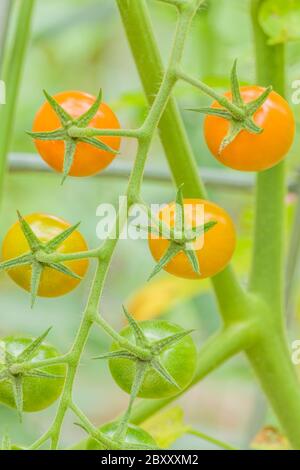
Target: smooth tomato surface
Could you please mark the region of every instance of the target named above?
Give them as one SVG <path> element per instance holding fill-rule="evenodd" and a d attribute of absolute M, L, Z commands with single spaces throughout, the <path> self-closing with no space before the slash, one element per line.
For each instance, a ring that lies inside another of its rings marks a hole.
<path fill-rule="evenodd" d="M 57 378 L 23 377 L 23 410 L 26 412 L 35 412 L 40 411 L 48 407 L 57 400 L 61 393 L 64 382 L 64 378 Z M 16 357 L 32 342 L 33 338 L 19 338 L 9 337 L 0 341 L 1 346 L 7 349 L 9 353 Z M 15 409 L 16 407 L 12 387 L 10 381 L 2 381 L 0 384 L 0 402 Z M 46 359 L 51 359 L 59 355 L 57 351 L 53 346 L 43 343 L 39 349 L 31 360 L 33 362 L 42 361 Z M 62 365 L 54 365 L 43 368 L 42 371 L 55 375 L 65 376 L 65 367 Z"/>
<path fill-rule="evenodd" d="M 229 125 L 228 121 L 219 117 L 213 116 L 206 116 L 204 124 L 204 131 L 207 144 L 212 154 L 223 164 L 234 169 L 244 171 L 258 171 L 265 170 L 272 167 L 284 159 L 291 147 L 295 136 L 295 120 L 291 109 L 287 101 L 274 91 L 272 91 L 264 104 L 254 115 L 254 122 L 265 130 L 260 134 L 253 134 L 243 130 L 219 155 L 219 149 L 223 140 L 228 133 Z M 265 89 L 257 86 L 241 87 L 241 94 L 244 102 L 248 103 L 259 97 Z M 224 95 L 228 98 L 232 100 L 232 94 L 229 92 Z M 219 103 L 213 102 L 212 107 L 219 108 Z"/>
<path fill-rule="evenodd" d="M 236 244 L 236 237 L 234 225 L 229 215 L 221 208 L 215 204 L 206 200 L 196 199 L 185 199 L 184 202 L 186 223 L 191 227 L 195 227 L 200 222 L 197 222 L 198 204 L 203 205 L 204 213 L 204 223 L 214 221 L 218 223 L 205 233 L 202 238 L 202 242 L 196 252 L 199 261 L 201 277 L 194 271 L 185 253 L 181 252 L 174 257 L 163 269 L 169 273 L 182 278 L 193 279 L 205 278 L 213 276 L 223 270 L 232 258 Z M 162 257 L 166 251 L 169 245 L 169 241 L 161 237 L 159 238 L 151 235 L 148 239 L 150 249 L 154 259 L 158 262 Z M 174 227 L 175 217 L 175 202 L 168 205 L 159 212 L 158 217 L 167 225 Z"/>
<path fill-rule="evenodd" d="M 38 295 L 44 297 L 54 297 L 63 295 L 71 291 L 76 288 L 80 281 L 50 268 L 45 267 L 42 274 L 39 288 Z M 46 214 L 37 213 L 25 217 L 31 228 L 40 241 L 47 242 L 68 228 L 70 224 L 62 219 Z M 29 246 L 18 221 L 9 230 L 3 242 L 2 255 L 3 262 L 17 257 L 30 251 Z M 88 249 L 86 242 L 79 232 L 75 230 L 61 245 L 56 251 L 62 253 L 71 253 L 85 251 Z M 30 292 L 32 268 L 29 264 L 24 266 L 19 266 L 8 271 L 9 276 L 21 287 Z M 88 267 L 88 260 L 75 260 L 63 263 L 82 278 L 85 274 Z"/>
<path fill-rule="evenodd" d="M 98 149 L 88 144 L 78 142 L 73 164 L 71 168 L 70 175 L 80 177 L 93 175 L 106 168 L 115 159 L 115 154 Z M 96 100 L 94 96 L 78 91 L 69 91 L 63 93 L 57 94 L 54 98 L 73 118 L 77 118 L 86 112 Z M 35 140 L 35 144 L 39 153 L 48 165 L 58 172 L 62 172 L 63 168 L 65 145 L 64 141 L 47 141 Z M 60 121 L 48 102 L 45 102 L 37 113 L 35 119 L 33 127 L 33 132 L 39 132 L 52 131 L 61 127 Z M 119 129 L 120 125 L 118 119 L 108 105 L 102 103 L 96 115 L 88 126 L 100 129 Z M 118 137 L 103 136 L 97 138 L 118 152 L 122 140 Z"/>
<path fill-rule="evenodd" d="M 190 336 L 186 336 L 179 342 L 163 350 L 159 356 L 159 359 L 181 389 L 184 390 L 191 382 L 194 376 L 197 360 L 197 350 L 195 344 Z M 149 367 L 139 391 L 138 396 L 144 398 L 167 398 L 175 395 L 179 392 L 178 388 L 171 384 L 153 369 Z M 110 370 L 115 381 L 125 392 L 130 393 L 135 374 L 135 363 L 126 359 L 110 359 L 109 364 Z M 141 322 L 140 325 L 147 339 L 151 342 L 159 340 L 175 334 L 183 332 L 182 328 L 166 321 L 157 320 Z M 119 333 L 129 341 L 134 342 L 134 336 L 131 328 L 127 327 Z M 112 347 L 113 352 L 121 348 L 115 342 Z"/>
<path fill-rule="evenodd" d="M 156 444 L 152 437 L 145 431 L 139 427 L 129 424 L 127 430 L 124 442 L 127 444 L 135 445 L 135 444 L 147 446 L 152 447 L 156 447 Z M 112 422 L 114 423 L 109 423 L 101 427 L 101 431 L 107 438 L 113 439 L 118 429 L 118 423 Z M 107 448 L 99 442 L 94 439 L 90 438 L 87 443 L 86 450 L 104 450 Z"/>

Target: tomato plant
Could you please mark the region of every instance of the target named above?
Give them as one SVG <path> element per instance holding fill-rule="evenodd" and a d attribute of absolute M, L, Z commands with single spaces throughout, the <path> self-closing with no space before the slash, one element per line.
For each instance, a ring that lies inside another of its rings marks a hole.
<path fill-rule="evenodd" d="M 71 226 L 60 219 L 40 213 L 22 218 L 10 229 L 3 242 L 3 261 L 0 265 L 19 285 L 31 292 L 32 306 L 37 296 L 57 296 L 72 290 L 86 273 L 89 258 L 95 260 L 96 268 L 86 306 L 72 346 L 62 355 L 43 343 L 48 331 L 35 340 L 12 337 L 3 340 L 0 369 L 0 400 L 19 411 L 35 411 L 47 407 L 61 394 L 55 417 L 48 430 L 26 449 L 37 450 L 49 441 L 52 451 L 59 447 L 61 431 L 67 411 L 71 411 L 89 438 L 75 447 L 124 450 L 157 448 L 151 437 L 130 423 L 140 424 L 192 385 L 198 382 L 230 358 L 241 352 L 245 354 L 275 413 L 291 448 L 300 449 L 300 388 L 297 374 L 291 364 L 284 319 L 284 265 L 285 243 L 283 229 L 285 190 L 285 157 L 293 141 L 295 128 L 291 108 L 284 99 L 285 89 L 284 45 L 271 45 L 261 24 L 264 0 L 251 0 L 251 16 L 254 32 L 258 86 L 240 87 L 236 60 L 231 72 L 231 92 L 224 95 L 184 71 L 182 66 L 185 47 L 194 18 L 202 13 L 203 0 L 159 0 L 177 9 L 178 22 L 169 60 L 165 70 L 161 61 L 146 2 L 116 0 L 125 30 L 149 104 L 149 112 L 138 129 L 123 129 L 109 107 L 102 103 L 102 92 L 96 98 L 81 92 L 60 93 L 54 97 L 45 92 L 46 102 L 36 116 L 33 131 L 29 133 L 43 158 L 66 179 L 68 175 L 84 176 L 95 174 L 110 163 L 118 151 L 121 137 L 135 139 L 137 149 L 126 193 L 128 205 L 120 210 L 115 223 L 116 237 L 108 237 L 100 246 L 90 250 L 77 230 L 78 225 Z M 132 208 L 141 205 L 148 216 L 149 247 L 157 263 L 151 277 L 163 269 L 181 277 L 199 279 L 212 276 L 212 285 L 223 322 L 220 329 L 197 353 L 190 331 L 162 320 L 138 323 L 126 309 L 123 309 L 129 325 L 119 333 L 98 312 L 106 279 L 117 244 Z M 215 100 L 212 106 L 193 110 L 208 115 L 204 125 L 207 144 L 218 160 L 235 169 L 258 171 L 253 246 L 248 286 L 239 280 L 233 267 L 228 265 L 235 248 L 235 229 L 227 212 L 210 201 L 198 172 L 195 158 L 173 99 L 173 92 L 178 82 L 184 82 Z M 73 391 L 79 365 L 93 325 L 107 333 L 112 341 L 112 349 L 97 359 L 107 359 L 114 379 L 129 396 L 127 410 L 113 423 L 97 428 L 76 403 Z M 24 0 L 19 6 L 19 17 L 11 39 L 16 58 L 5 57 L 4 78 L 8 85 L 8 103 L 1 111 L 0 128 L 0 186 L 2 190 L 23 61 L 28 40 L 33 0 Z M 158 129 L 178 193 L 175 201 L 162 210 L 153 221 L 151 209 L 141 196 L 145 165 Z M 299 241 L 299 224 L 296 220 L 289 257 L 293 261 L 287 270 L 286 285 L 294 284 Z M 194 210 L 200 204 L 204 208 L 203 218 L 197 219 Z M 144 400 L 135 408 L 135 400 L 137 396 L 157 399 L 152 401 Z M 285 16 L 289 17 L 290 5 L 285 3 Z M 205 437 L 209 442 L 220 445 L 220 441 Z M 3 447 L 10 448 L 9 440 L 5 439 Z M 204 436 L 198 431 L 192 430 L 194 436 Z"/>
<path fill-rule="evenodd" d="M 47 164 L 57 171 L 63 173 L 65 178 L 67 175 L 79 177 L 91 176 L 106 168 L 113 160 L 120 147 L 120 136 L 90 137 L 86 136 L 74 139 L 69 134 L 69 129 L 73 126 L 77 125 L 82 128 L 87 125 L 98 129 L 109 129 L 116 130 L 120 129 L 119 121 L 109 106 L 101 101 L 102 93 L 96 98 L 86 93 L 75 91 L 67 91 L 52 97 L 45 92 L 47 100 L 36 114 L 31 135 L 35 138 L 35 143 L 37 150 Z"/>
<path fill-rule="evenodd" d="M 2 269 L 7 269 L 10 276 L 20 287 L 32 293 L 34 299 L 36 295 L 44 297 L 54 297 L 63 295 L 73 290 L 77 286 L 87 270 L 88 264 L 87 260 L 73 260 L 62 263 L 53 262 L 49 260 L 43 261 L 43 255 L 48 255 L 54 252 L 64 254 L 86 251 L 88 249 L 85 240 L 77 230 L 77 225 L 73 227 L 62 219 L 46 214 L 37 213 L 24 217 L 20 216 L 18 221 L 10 228 L 4 239 L 2 249 Z"/>
<path fill-rule="evenodd" d="M 230 121 L 214 114 L 206 117 L 204 127 L 205 139 L 210 150 L 215 157 L 223 164 L 237 170 L 244 171 L 259 171 L 269 169 L 284 159 L 291 147 L 294 140 L 295 130 L 295 120 L 291 108 L 285 99 L 281 97 L 277 92 L 272 91 L 264 103 L 255 113 L 253 117 L 255 123 L 263 129 L 263 132 L 254 135 L 246 130 L 241 130 L 234 140 L 225 148 L 220 151 L 221 145 L 229 131 Z M 255 101 L 264 93 L 265 89 L 257 86 L 247 86 L 240 89 L 241 98 L 244 103 L 250 103 Z M 215 109 L 220 109 L 221 105 L 216 101 L 211 106 Z M 232 93 L 228 92 L 225 96 L 232 101 Z"/>
<path fill-rule="evenodd" d="M 159 267 L 163 267 L 166 271 L 179 277 L 193 279 L 210 277 L 215 275 L 224 269 L 231 259 L 235 248 L 236 240 L 234 225 L 229 215 L 221 208 L 215 204 L 205 200 L 197 199 L 185 199 L 183 202 L 182 211 L 185 221 L 186 228 L 193 230 L 191 238 L 185 239 L 180 232 L 179 236 L 179 240 L 174 239 L 170 241 L 162 236 L 158 236 L 154 234 L 149 234 L 149 246 L 152 254 L 156 261 L 160 262 Z M 176 224 L 176 203 L 173 202 L 166 206 L 159 212 L 158 217 L 166 226 L 173 228 Z M 200 220 L 203 214 L 203 222 L 201 226 Z M 195 257 L 190 260 L 192 251 Z M 199 225 L 198 230 L 197 234 L 197 225 Z"/>
<path fill-rule="evenodd" d="M 128 426 L 124 440 L 120 443 L 123 448 L 125 444 L 130 445 L 136 448 L 152 448 L 156 447 L 156 443 L 153 439 L 147 432 L 140 428 L 131 424 Z M 101 427 L 101 432 L 107 437 L 113 439 L 116 434 L 118 430 L 118 422 L 109 423 Z M 94 439 L 90 438 L 87 442 L 86 450 L 105 450 L 106 448 L 102 443 Z"/>
<path fill-rule="evenodd" d="M 185 389 L 191 382 L 194 376 L 197 362 L 197 350 L 193 341 L 190 336 L 185 336 L 186 332 L 178 326 L 162 320 L 141 322 L 139 325 L 145 338 L 149 343 L 150 349 L 156 353 L 146 370 L 141 384 L 138 391 L 137 396 L 145 398 L 163 398 L 172 396 L 178 394 L 179 390 Z M 135 376 L 136 362 L 135 358 L 118 357 L 117 355 L 109 360 L 109 366 L 113 377 L 119 386 L 129 394 L 131 391 Z M 130 326 L 122 330 L 120 334 L 130 342 L 134 342 L 134 331 Z M 117 353 L 120 349 L 119 343 L 114 343 L 112 347 L 112 351 Z M 180 339 L 177 343 L 168 342 L 174 334 L 178 341 L 178 334 Z M 169 378 L 164 377 L 164 370 L 169 374 Z"/>
<path fill-rule="evenodd" d="M 36 412 L 47 408 L 55 402 L 61 394 L 64 382 L 65 365 L 55 364 L 45 367 L 39 368 L 39 362 L 46 360 L 54 360 L 59 357 L 58 351 L 52 346 L 43 342 L 48 331 L 38 339 L 19 337 L 13 336 L 1 339 L 0 344 L 2 358 L 0 362 L 0 402 L 10 407 L 17 408 L 20 413 L 24 412 Z M 24 362 L 29 363 L 29 367 L 23 370 L 22 365 Z"/>

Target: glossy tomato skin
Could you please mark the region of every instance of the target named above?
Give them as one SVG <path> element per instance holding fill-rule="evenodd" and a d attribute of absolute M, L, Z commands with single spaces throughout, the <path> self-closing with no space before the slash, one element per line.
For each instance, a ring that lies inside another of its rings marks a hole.
<path fill-rule="evenodd" d="M 37 412 L 47 408 L 57 400 L 62 391 L 64 383 L 65 367 L 62 365 L 54 365 L 41 369 L 45 372 L 56 375 L 62 376 L 62 378 L 52 379 L 29 377 L 23 377 L 23 410 L 26 412 Z M 33 338 L 21 338 L 9 337 L 0 341 L 1 346 L 14 356 L 19 355 L 33 340 Z M 8 381 L 2 381 L 0 384 L 0 402 L 12 408 L 16 408 L 11 383 Z M 53 347 L 47 344 L 43 343 L 32 359 L 32 362 L 41 361 L 47 359 L 51 359 L 59 355 L 57 350 Z"/>
<path fill-rule="evenodd" d="M 147 446 L 152 448 L 157 446 L 155 442 L 151 436 L 145 431 L 139 427 L 138 427 L 129 423 L 125 439 L 125 443 L 133 445 L 135 444 Z M 112 440 L 118 429 L 118 423 L 112 422 L 114 423 L 109 423 L 101 427 L 101 432 L 106 436 Z M 90 438 L 87 443 L 86 450 L 109 450 L 99 442 L 94 439 Z"/>
<path fill-rule="evenodd" d="M 223 140 L 228 132 L 229 126 L 229 122 L 219 117 L 213 116 L 206 116 L 204 124 L 204 131 L 207 144 L 211 152 L 218 161 L 231 168 L 242 171 L 260 171 L 268 169 L 274 166 L 284 159 L 291 147 L 295 136 L 295 120 L 291 109 L 287 101 L 274 91 L 272 91 L 264 104 L 254 115 L 254 122 L 265 130 L 260 134 L 253 134 L 243 130 L 219 155 L 219 149 Z M 247 103 L 259 97 L 265 89 L 257 86 L 241 87 L 241 93 L 243 100 Z M 213 102 L 212 107 L 217 108 L 221 107 L 217 102 Z M 231 100 L 233 95 L 229 92 L 224 95 Z"/>
<path fill-rule="evenodd" d="M 159 357 L 162 363 L 182 390 L 186 388 L 191 382 L 194 376 L 197 360 L 197 350 L 195 344 L 190 336 L 186 336 L 179 342 L 162 352 Z M 144 398 L 167 398 L 178 394 L 179 390 L 163 378 L 153 369 L 149 369 L 146 373 L 144 380 L 139 391 L 138 396 Z M 110 359 L 109 364 L 110 370 L 115 381 L 125 392 L 130 393 L 135 373 L 135 365 L 132 361 L 124 359 Z M 149 321 L 141 322 L 140 325 L 147 339 L 151 342 L 165 338 L 183 331 L 181 327 L 165 321 L 159 320 Z M 134 342 L 134 336 L 129 326 L 122 330 L 121 335 L 131 342 Z M 120 349 L 118 345 L 114 343 L 112 347 L 113 352 Z"/>
<path fill-rule="evenodd" d="M 38 295 L 42 297 L 55 297 L 64 295 L 76 288 L 80 281 L 50 268 L 46 267 L 43 271 L 39 288 Z M 37 213 L 24 217 L 37 237 L 43 242 L 47 242 L 69 227 L 71 225 L 62 219 L 46 214 Z M 26 239 L 21 229 L 19 222 L 16 222 L 9 230 L 4 240 L 2 250 L 2 259 L 5 261 L 15 258 L 29 252 L 29 247 Z M 88 249 L 86 242 L 79 232 L 75 231 L 63 242 L 57 250 L 60 253 L 71 253 L 85 251 Z M 8 271 L 9 276 L 21 287 L 30 292 L 32 267 L 29 265 L 17 267 Z M 63 263 L 82 278 L 85 275 L 88 267 L 88 260 L 75 260 Z"/>
<path fill-rule="evenodd" d="M 88 144 L 82 143 L 78 143 L 72 167 L 71 166 L 70 176 L 82 177 L 94 175 L 107 167 L 114 159 L 116 155 L 96 148 Z M 77 118 L 86 112 L 92 106 L 96 99 L 94 96 L 78 91 L 70 91 L 58 94 L 54 98 L 73 118 Z M 63 167 L 65 144 L 63 141 L 47 141 L 35 140 L 35 144 L 38 152 L 48 165 L 58 172 L 63 172 Z M 39 132 L 52 131 L 61 127 L 60 121 L 48 102 L 45 102 L 37 113 L 35 119 L 33 126 L 33 132 Z M 120 129 L 120 124 L 117 118 L 108 105 L 102 103 L 96 115 L 88 126 L 100 129 Z M 120 137 L 103 136 L 98 139 L 116 151 L 120 149 Z"/>
<path fill-rule="evenodd" d="M 221 208 L 215 204 L 206 200 L 196 199 L 184 199 L 185 211 L 185 220 L 193 227 L 197 226 L 196 220 L 197 209 L 198 205 L 203 205 L 204 213 L 204 224 L 213 221 L 218 223 L 204 234 L 203 243 L 196 252 L 199 262 L 201 273 L 201 277 L 194 271 L 185 253 L 181 252 L 172 259 L 166 266 L 164 270 L 171 274 L 182 278 L 191 279 L 197 279 L 211 277 L 219 273 L 227 266 L 233 255 L 236 244 L 236 237 L 234 225 L 229 215 Z M 157 262 L 162 258 L 169 245 L 169 241 L 164 238 L 159 238 L 151 235 L 148 240 L 151 253 Z M 174 227 L 175 211 L 175 203 L 171 203 L 164 208 L 159 212 L 158 216 L 168 226 Z"/>

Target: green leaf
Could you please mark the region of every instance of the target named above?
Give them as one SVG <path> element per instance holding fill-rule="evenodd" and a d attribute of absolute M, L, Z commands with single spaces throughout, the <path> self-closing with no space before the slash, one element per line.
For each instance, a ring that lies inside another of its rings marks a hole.
<path fill-rule="evenodd" d="M 31 371 L 24 374 L 27 377 L 38 378 L 49 379 L 53 380 L 54 379 L 62 379 L 65 377 L 62 375 L 58 375 L 49 373 L 38 369 L 35 369 Z"/>
<path fill-rule="evenodd" d="M 34 139 L 38 140 L 47 141 L 57 141 L 64 140 L 66 137 L 66 131 L 63 129 L 58 129 L 58 130 L 47 132 L 26 132 L 28 135 Z"/>
<path fill-rule="evenodd" d="M 41 248 L 41 244 L 39 240 L 35 234 L 34 233 L 27 221 L 23 218 L 19 211 L 17 211 L 17 213 L 21 229 L 27 241 L 32 252 L 35 252 Z"/>
<path fill-rule="evenodd" d="M 23 404 L 23 380 L 22 376 L 15 376 L 11 378 L 11 380 L 12 386 L 15 403 L 18 413 L 21 422 L 22 422 Z"/>
<path fill-rule="evenodd" d="M 157 341 L 151 344 L 151 348 L 155 353 L 159 353 L 171 346 L 176 344 L 182 340 L 182 339 L 191 334 L 194 330 L 186 330 L 188 331 L 180 332 Z"/>
<path fill-rule="evenodd" d="M 148 419 L 141 427 L 150 434 L 161 448 L 165 449 L 169 449 L 174 442 L 178 439 L 185 435 L 187 427 L 184 422 L 184 413 L 181 407 L 176 407 L 170 408 L 159 413 Z"/>
<path fill-rule="evenodd" d="M 72 116 L 68 114 L 60 104 L 50 95 L 44 89 L 44 94 L 48 102 L 55 113 L 58 117 L 62 125 L 65 126 L 70 122 L 74 122 Z"/>
<path fill-rule="evenodd" d="M 156 265 L 149 278 L 148 281 L 150 280 L 164 268 L 180 251 L 182 251 L 183 247 L 178 244 L 171 242 L 170 242 L 169 246 L 157 265 Z"/>
<path fill-rule="evenodd" d="M 175 222 L 175 227 L 176 233 L 182 234 L 181 235 L 182 239 L 184 236 L 185 224 L 184 203 L 183 194 L 182 190 L 183 186 L 182 184 L 178 189 L 176 197 L 176 201 Z"/>
<path fill-rule="evenodd" d="M 240 91 L 240 86 L 237 73 L 237 60 L 235 60 L 234 63 L 231 74 L 231 87 L 232 93 L 233 103 L 239 106 L 243 105 L 243 100 Z"/>
<path fill-rule="evenodd" d="M 184 252 L 188 259 L 192 267 L 194 272 L 200 276 L 201 274 L 198 257 L 197 256 L 194 250 L 185 250 Z"/>
<path fill-rule="evenodd" d="M 32 266 L 31 288 L 31 307 L 33 308 L 37 297 L 41 278 L 43 270 L 43 265 L 37 261 L 33 261 Z"/>
<path fill-rule="evenodd" d="M 63 184 L 68 176 L 70 172 L 73 163 L 76 150 L 77 143 L 74 139 L 70 138 L 69 138 L 65 140 L 65 151 L 63 169 L 63 178 L 61 184 Z"/>
<path fill-rule="evenodd" d="M 134 361 L 138 359 L 132 354 L 125 350 L 119 350 L 121 351 L 117 351 L 105 353 L 99 356 L 94 357 L 91 359 L 96 360 L 101 360 L 120 359 L 126 359 Z"/>
<path fill-rule="evenodd" d="M 17 360 L 20 364 L 20 362 L 25 362 L 31 360 L 38 350 L 49 333 L 53 327 L 49 327 L 44 333 L 34 340 L 22 351 L 17 358 Z"/>
<path fill-rule="evenodd" d="M 80 222 L 68 228 L 64 231 L 59 234 L 55 237 L 50 240 L 44 247 L 47 251 L 52 252 L 56 250 L 73 232 L 77 230 L 80 224 Z"/>
<path fill-rule="evenodd" d="M 90 123 L 97 113 L 100 107 L 102 99 L 102 90 L 100 90 L 100 91 L 97 98 L 95 102 L 87 112 L 82 115 L 77 119 L 76 118 L 75 124 L 79 127 L 87 127 Z"/>
<path fill-rule="evenodd" d="M 129 324 L 133 331 L 137 346 L 139 346 L 143 347 L 148 346 L 148 342 L 145 336 L 143 331 L 138 323 L 130 314 L 127 310 L 123 304 L 123 310 Z"/>
<path fill-rule="evenodd" d="M 73 272 L 73 271 L 66 266 L 60 263 L 48 263 L 46 266 L 59 272 L 75 279 L 81 280 L 82 278 L 82 277 Z"/>
<path fill-rule="evenodd" d="M 157 373 L 163 377 L 166 381 L 180 390 L 181 388 L 169 373 L 162 363 L 157 359 L 153 359 L 151 362 L 152 367 L 154 368 Z"/>
<path fill-rule="evenodd" d="M 14 268 L 18 266 L 27 265 L 32 263 L 33 259 L 33 257 L 31 253 L 12 259 L 2 263 L 0 263 L 0 271 L 3 270 L 9 270 Z"/>
<path fill-rule="evenodd" d="M 297 0 L 264 0 L 261 5 L 259 12 L 259 22 L 266 35 L 269 37 L 269 44 L 271 45 L 283 43 L 300 39 L 300 2 Z"/>
<path fill-rule="evenodd" d="M 257 99 L 252 101 L 246 105 L 246 109 L 248 113 L 252 116 L 256 111 L 258 111 L 268 98 L 274 87 L 270 86 L 269 87 L 265 89 L 265 90 Z"/>
<path fill-rule="evenodd" d="M 232 115 L 226 110 L 217 108 L 209 107 L 202 107 L 198 108 L 187 108 L 187 111 L 196 112 L 202 114 L 216 116 L 230 121 L 232 119 Z"/>
<path fill-rule="evenodd" d="M 113 149 L 109 146 L 98 139 L 93 137 L 81 137 L 79 141 L 90 145 L 104 151 L 115 154 L 118 154 L 119 152 Z"/>

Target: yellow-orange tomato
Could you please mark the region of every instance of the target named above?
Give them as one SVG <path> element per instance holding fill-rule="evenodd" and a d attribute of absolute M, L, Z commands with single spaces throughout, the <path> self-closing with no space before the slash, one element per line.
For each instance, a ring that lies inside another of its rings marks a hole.
<path fill-rule="evenodd" d="M 85 143 L 78 142 L 73 163 L 69 175 L 80 177 L 93 175 L 106 168 L 115 158 L 115 154 L 97 148 Z M 96 99 L 95 97 L 85 93 L 77 91 L 69 91 L 58 94 L 53 98 L 74 118 L 78 118 L 92 106 Z M 35 144 L 38 151 L 47 164 L 57 171 L 62 173 L 64 160 L 65 146 L 64 141 L 49 141 L 35 140 Z M 45 102 L 36 115 L 33 127 L 33 132 L 44 132 L 58 130 L 61 126 L 58 117 L 48 102 Z M 100 129 L 120 129 L 120 124 L 117 118 L 108 105 L 102 103 L 96 115 L 88 126 Z M 110 136 L 96 137 L 114 150 L 118 151 L 120 147 L 120 137 Z"/>
<path fill-rule="evenodd" d="M 275 92 L 272 91 L 265 102 L 253 117 L 256 124 L 264 129 L 261 134 L 254 134 L 244 130 L 219 154 L 220 147 L 229 130 L 229 121 L 219 117 L 209 115 L 205 119 L 204 129 L 206 142 L 212 154 L 223 164 L 234 169 L 244 171 L 259 171 L 268 169 L 282 161 L 287 154 L 293 142 L 295 133 L 295 121 L 291 108 L 285 99 Z M 246 104 L 256 99 L 262 94 L 265 89 L 257 86 L 241 87 L 241 96 Z M 212 107 L 217 108 L 221 107 L 218 102 L 213 102 Z M 224 95 L 231 100 L 233 95 L 229 92 Z"/>
<path fill-rule="evenodd" d="M 75 289 L 81 281 L 46 266 L 43 270 L 39 287 L 38 295 L 44 297 L 54 297 L 63 295 Z M 37 213 L 25 217 L 32 230 L 41 242 L 46 243 L 68 228 L 70 224 L 59 218 L 45 214 Z M 18 257 L 26 253 L 30 252 L 30 248 L 18 222 L 9 229 L 4 240 L 2 251 L 2 260 L 5 261 Z M 81 234 L 76 230 L 62 243 L 56 251 L 60 253 L 72 253 L 88 250 L 87 245 Z M 9 276 L 21 287 L 30 292 L 32 268 L 29 264 L 23 266 L 19 266 L 8 271 Z M 81 277 L 85 276 L 88 266 L 88 260 L 74 260 L 63 263 L 75 273 Z"/>
<path fill-rule="evenodd" d="M 204 215 L 204 224 L 213 221 L 218 222 L 204 234 L 202 242 L 197 246 L 195 251 L 198 258 L 201 275 L 199 276 L 193 269 L 185 253 L 181 252 L 174 257 L 164 268 L 168 272 L 179 277 L 193 279 L 212 277 L 224 269 L 231 259 L 235 249 L 236 241 L 235 229 L 232 221 L 229 215 L 221 208 L 215 204 L 205 200 L 197 199 L 184 199 L 184 210 L 186 223 L 188 227 L 194 227 L 198 225 L 197 216 L 199 213 L 199 205 L 203 205 Z M 151 252 L 155 260 L 159 261 L 166 251 L 170 243 L 167 239 L 150 234 L 148 239 Z M 175 201 L 166 206 L 159 212 L 158 217 L 168 226 L 174 227 L 175 217 Z"/>

